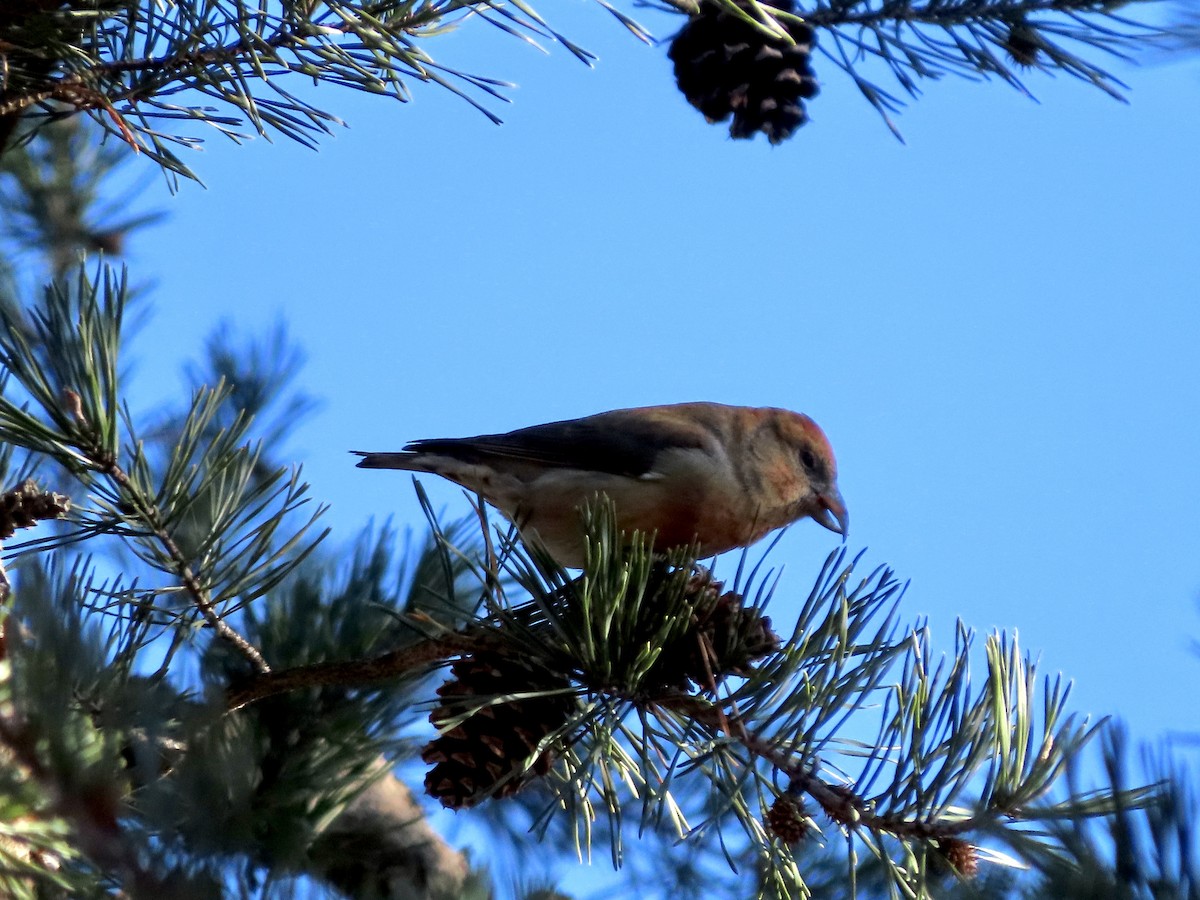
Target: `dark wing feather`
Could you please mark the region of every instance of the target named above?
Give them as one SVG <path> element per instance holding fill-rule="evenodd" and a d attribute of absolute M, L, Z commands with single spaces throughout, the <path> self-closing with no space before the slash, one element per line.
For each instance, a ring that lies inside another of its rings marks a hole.
<path fill-rule="evenodd" d="M 502 459 L 517 460 L 550 467 L 590 470 L 638 478 L 650 471 L 660 453 L 669 448 L 703 447 L 700 434 L 651 417 L 632 415 L 623 410 L 577 419 L 523 428 L 511 432 L 456 439 L 431 439 L 415 441 L 405 446 L 406 451 L 437 454 L 476 464 Z"/>

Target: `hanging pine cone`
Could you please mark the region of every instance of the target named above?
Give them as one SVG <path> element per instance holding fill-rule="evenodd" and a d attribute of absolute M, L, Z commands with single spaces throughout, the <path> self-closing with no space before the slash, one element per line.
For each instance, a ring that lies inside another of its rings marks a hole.
<path fill-rule="evenodd" d="M 673 39 L 669 50 L 679 90 L 711 122 L 719 122 L 733 116 L 729 134 L 734 138 L 749 138 L 761 130 L 773 145 L 783 142 L 808 120 L 804 102 L 820 91 L 809 61 L 816 41 L 812 27 L 802 22 L 782 22 L 795 44 L 770 36 L 752 24 L 706 2 Z M 794 8 L 790 0 L 780 0 L 772 7 L 789 13 Z"/>
<path fill-rule="evenodd" d="M 39 520 L 63 518 L 70 509 L 70 499 L 63 495 L 40 490 L 32 479 L 27 479 L 21 485 L 0 495 L 0 539 L 6 539 L 12 536 L 17 529 L 34 526 Z"/>
<path fill-rule="evenodd" d="M 447 807 L 456 809 L 475 805 L 486 797 L 501 798 L 514 794 L 531 781 L 548 773 L 556 757 L 551 747 L 538 752 L 540 741 L 563 725 L 575 707 L 575 699 L 569 692 L 486 704 L 456 726 L 436 737 L 422 751 L 422 760 L 433 765 L 425 777 L 426 791 Z M 486 651 L 456 660 L 451 667 L 452 677 L 437 690 L 442 702 L 429 714 L 431 723 L 440 728 L 495 696 L 565 689 L 569 684 L 567 679 L 527 659 L 513 659 Z"/>
<path fill-rule="evenodd" d="M 786 844 L 792 845 L 801 841 L 805 836 L 807 825 L 807 818 L 805 808 L 801 799 L 789 793 L 779 794 L 765 816 L 768 830 Z"/>

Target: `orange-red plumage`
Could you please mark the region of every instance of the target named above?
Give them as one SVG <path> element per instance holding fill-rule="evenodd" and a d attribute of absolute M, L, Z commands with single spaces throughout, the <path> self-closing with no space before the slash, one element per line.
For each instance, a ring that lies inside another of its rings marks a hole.
<path fill-rule="evenodd" d="M 479 493 L 519 527 L 526 538 L 539 541 L 563 566 L 580 567 L 584 559 L 579 508 L 598 494 L 608 495 L 615 507 L 620 529 L 655 534 L 659 549 L 698 542 L 702 557 L 751 544 L 769 532 L 806 516 L 845 536 L 849 518 L 836 484 L 836 464 L 829 441 L 809 417 L 782 409 L 738 407 L 711 403 L 685 403 L 614 411 L 497 434 L 465 438 L 421 440 L 410 443 L 400 452 L 363 454 L 359 466 L 435 473 Z"/>

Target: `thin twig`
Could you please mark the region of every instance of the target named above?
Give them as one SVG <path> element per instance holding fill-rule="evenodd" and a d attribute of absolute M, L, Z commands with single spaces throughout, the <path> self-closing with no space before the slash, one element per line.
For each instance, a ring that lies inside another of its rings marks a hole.
<path fill-rule="evenodd" d="M 659 698 L 657 704 L 678 713 L 684 713 L 692 720 L 718 733 L 725 733 L 753 755 L 769 763 L 789 777 L 790 788 L 807 794 L 820 805 L 832 819 L 842 825 L 853 828 L 859 827 L 886 833 L 896 837 L 923 840 L 950 838 L 973 830 L 984 824 L 983 817 L 975 816 L 952 822 L 919 821 L 874 813 L 865 801 L 846 786 L 828 784 L 775 743 L 761 738 L 749 731 L 740 717 L 732 710 L 728 715 L 719 705 L 707 703 L 689 695 Z"/>

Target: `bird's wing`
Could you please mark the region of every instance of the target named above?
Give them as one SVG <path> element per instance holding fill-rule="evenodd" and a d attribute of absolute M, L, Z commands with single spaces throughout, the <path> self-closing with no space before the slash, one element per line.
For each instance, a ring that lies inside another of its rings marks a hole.
<path fill-rule="evenodd" d="M 652 473 L 655 461 L 665 449 L 704 448 L 704 431 L 693 422 L 665 411 L 659 415 L 645 410 L 618 410 L 584 418 L 550 423 L 503 433 L 456 439 L 430 439 L 411 442 L 403 449 L 420 454 L 436 454 L 475 464 L 506 460 L 518 461 L 546 467 L 581 469 L 639 478 Z"/>

